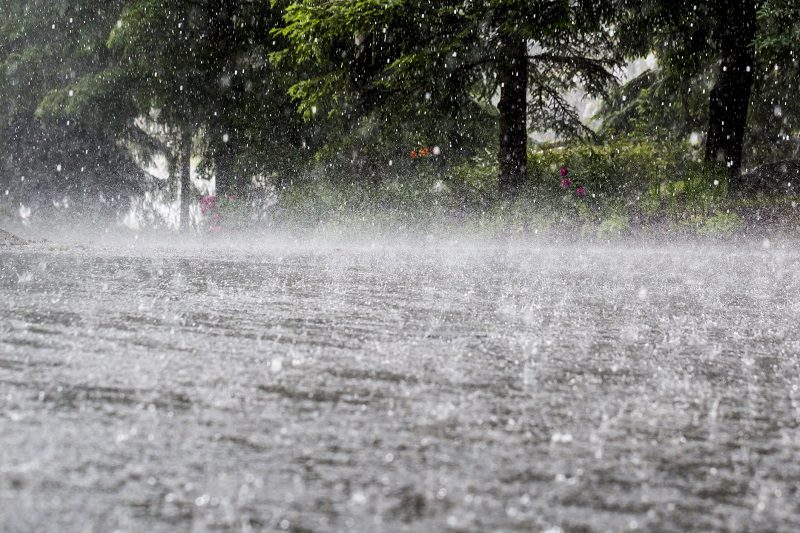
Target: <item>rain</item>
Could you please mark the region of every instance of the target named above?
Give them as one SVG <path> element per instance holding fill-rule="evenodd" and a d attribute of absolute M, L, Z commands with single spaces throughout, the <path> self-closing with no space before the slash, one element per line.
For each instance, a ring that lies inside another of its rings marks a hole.
<path fill-rule="evenodd" d="M 0 0 L 0 366 L 0 531 L 298 531 L 592 531 L 800 531 L 800 297 L 800 111 L 798 106 L 800 6 L 783 0 L 538 2 L 447 0 L 283 0 L 278 2 L 146 0 Z"/>

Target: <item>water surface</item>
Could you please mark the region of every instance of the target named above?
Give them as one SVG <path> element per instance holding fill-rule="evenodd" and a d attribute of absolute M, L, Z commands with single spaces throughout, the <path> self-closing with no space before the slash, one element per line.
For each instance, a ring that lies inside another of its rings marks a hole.
<path fill-rule="evenodd" d="M 358 244 L 322 245 L 290 243 L 249 247 L 65 247 L 42 244 L 0 250 L 0 531 L 206 531 L 286 529 L 296 531 L 560 531 L 795 531 L 800 530 L 800 249 L 793 241 L 778 246 L 705 244 L 572 246 L 532 243 L 427 242 L 416 245 Z"/>

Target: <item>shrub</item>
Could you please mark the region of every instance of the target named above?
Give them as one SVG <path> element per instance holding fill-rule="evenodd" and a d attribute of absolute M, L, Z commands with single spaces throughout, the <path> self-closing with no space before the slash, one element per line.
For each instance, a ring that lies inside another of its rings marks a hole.
<path fill-rule="evenodd" d="M 604 238 L 618 237 L 629 233 L 631 228 L 628 217 L 620 214 L 613 214 L 602 221 L 597 228 L 597 237 Z"/>
<path fill-rule="evenodd" d="M 729 236 L 740 230 L 744 224 L 742 218 L 734 212 L 720 212 L 709 217 L 705 220 L 702 226 L 698 229 L 698 233 L 711 236 Z"/>
<path fill-rule="evenodd" d="M 710 206 L 724 197 L 727 181 L 725 173 L 717 169 L 710 170 L 703 162 L 697 149 L 685 143 L 657 143 L 640 140 L 619 140 L 608 144 L 598 145 L 590 144 L 546 145 L 533 150 L 529 157 L 528 194 L 557 203 L 563 195 L 561 168 L 569 168 L 569 177 L 573 188 L 583 187 L 595 210 L 623 209 L 639 219 L 650 219 L 689 210 L 706 214 Z"/>
<path fill-rule="evenodd" d="M 725 207 L 726 176 L 718 169 L 709 169 L 703 162 L 699 150 L 683 143 L 659 143 L 626 139 L 603 145 L 580 143 L 534 147 L 529 154 L 528 180 L 513 201 L 498 194 L 498 171 L 494 154 L 487 150 L 447 168 L 447 160 L 419 155 L 421 150 L 414 149 L 416 157 L 389 167 L 379 180 L 366 180 L 355 175 L 350 179 L 329 180 L 326 172 L 294 180 L 290 186 L 278 190 L 279 219 L 289 222 L 303 222 L 321 225 L 345 223 L 409 227 L 448 224 L 473 226 L 478 231 L 490 231 L 575 234 L 588 232 L 602 238 L 629 233 L 635 227 L 654 222 L 665 222 L 695 228 L 702 227 L 706 218 Z"/>

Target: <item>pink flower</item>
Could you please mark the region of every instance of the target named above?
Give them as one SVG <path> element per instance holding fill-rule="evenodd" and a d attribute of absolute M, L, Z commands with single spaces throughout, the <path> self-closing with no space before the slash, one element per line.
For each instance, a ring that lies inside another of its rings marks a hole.
<path fill-rule="evenodd" d="M 216 207 L 216 196 L 205 196 L 200 199 L 200 209 L 202 214 L 206 214 L 206 213 L 215 209 Z"/>
<path fill-rule="evenodd" d="M 580 186 L 576 188 L 576 192 L 575 190 L 577 196 L 582 198 L 586 196 L 587 193 L 585 187 L 581 186 Z"/>
<path fill-rule="evenodd" d="M 564 189 L 569 189 L 572 184 L 571 180 L 570 179 L 565 177 L 561 182 L 561 187 Z"/>
<path fill-rule="evenodd" d="M 560 169 L 560 176 L 565 178 L 568 176 L 569 172 L 568 168 L 566 166 L 562 166 Z"/>

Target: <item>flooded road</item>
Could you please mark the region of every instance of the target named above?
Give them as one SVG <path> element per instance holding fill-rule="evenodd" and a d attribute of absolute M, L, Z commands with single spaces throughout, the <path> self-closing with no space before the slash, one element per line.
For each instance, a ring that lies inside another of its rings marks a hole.
<path fill-rule="evenodd" d="M 0 249 L 0 531 L 551 531 L 799 531 L 800 520 L 800 245 L 744 244 L 560 246 L 531 243 L 443 243 L 430 240 L 420 245 L 265 245 L 246 251 L 236 248 L 83 247 L 32 246 Z"/>

